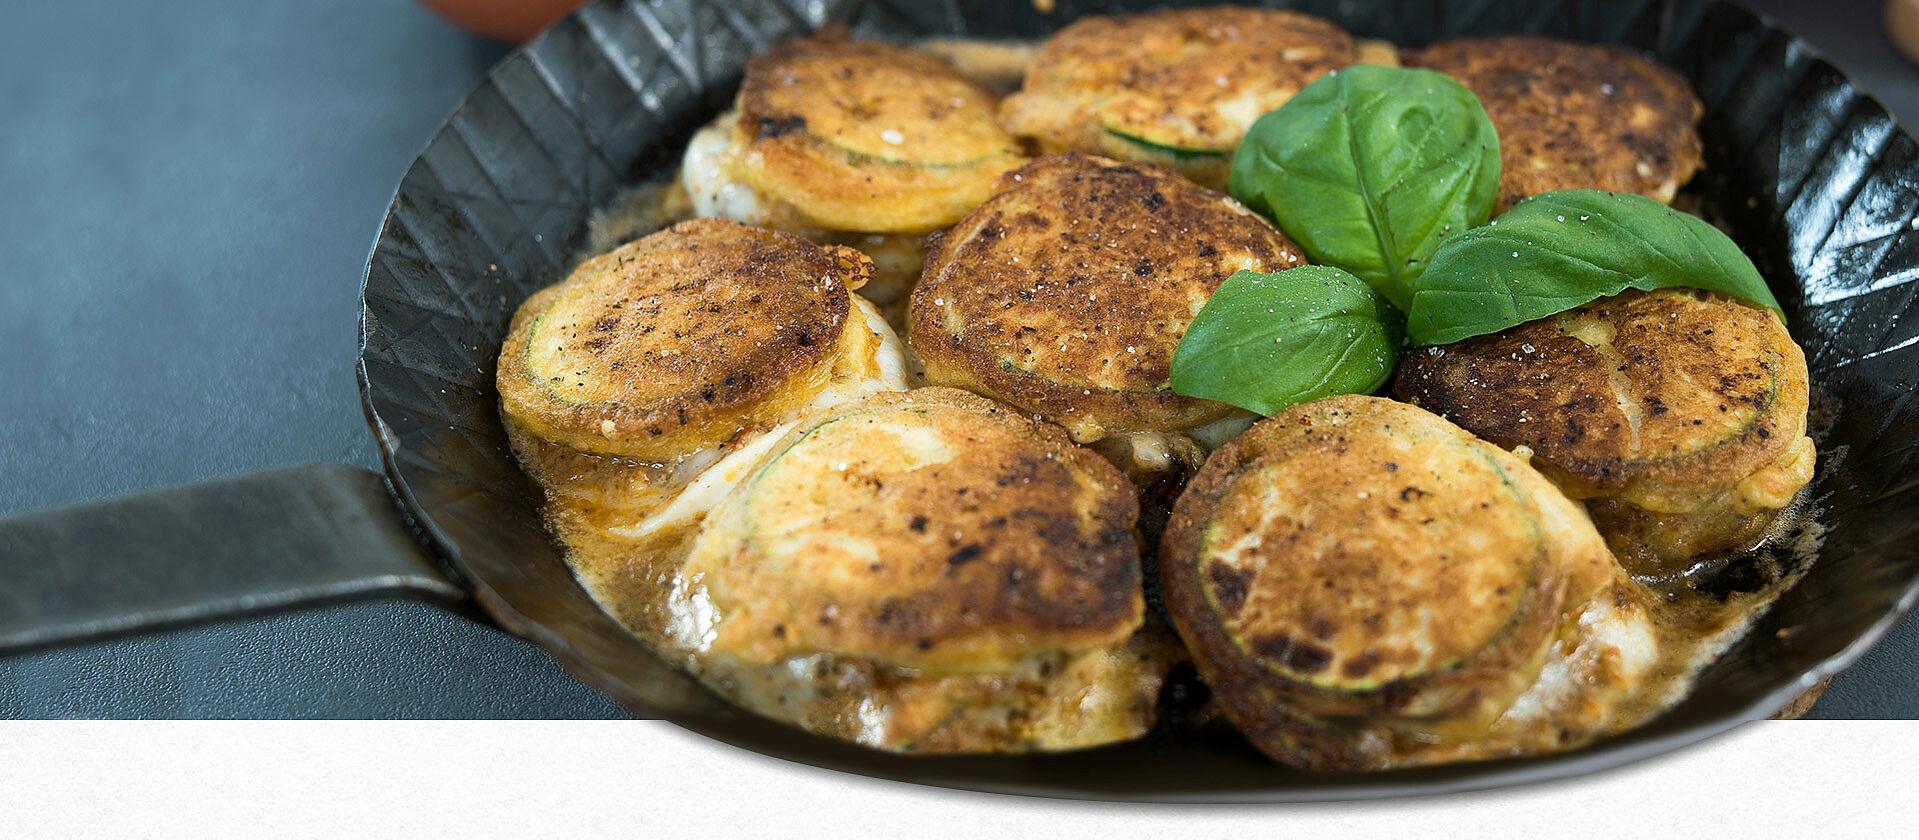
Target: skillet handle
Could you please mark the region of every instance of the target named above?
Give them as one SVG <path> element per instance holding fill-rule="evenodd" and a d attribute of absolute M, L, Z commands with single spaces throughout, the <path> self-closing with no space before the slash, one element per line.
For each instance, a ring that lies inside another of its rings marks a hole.
<path fill-rule="evenodd" d="M 317 463 L 268 470 L 0 519 L 0 557 L 9 558 L 10 579 L 0 582 L 0 655 L 27 649 L 308 605 L 387 595 L 405 595 L 448 605 L 465 600 L 468 594 L 408 530 L 379 475 L 342 464 Z"/>

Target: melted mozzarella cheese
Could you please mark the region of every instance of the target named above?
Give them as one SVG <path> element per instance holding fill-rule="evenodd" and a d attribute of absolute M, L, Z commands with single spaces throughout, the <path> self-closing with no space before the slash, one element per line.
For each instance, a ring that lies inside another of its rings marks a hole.
<path fill-rule="evenodd" d="M 1215 422 L 1193 428 L 1187 431 L 1188 436 L 1197 441 L 1209 451 L 1216 450 L 1241 434 L 1261 417 L 1251 412 L 1241 411 Z"/>
<path fill-rule="evenodd" d="M 1120 445 L 1111 447 L 1128 460 L 1132 470 L 1148 473 L 1165 472 L 1173 467 L 1173 444 L 1169 435 L 1163 432 L 1141 431 L 1115 435 Z"/>
<path fill-rule="evenodd" d="M 1622 605 L 1604 591 L 1579 615 L 1577 637 L 1557 642 L 1534 683 L 1509 706 L 1496 725 L 1519 727 L 1577 721 L 1581 725 L 1599 725 L 1610 715 L 1617 714 L 1616 705 L 1652 672 L 1660 656 L 1657 634 L 1645 609 L 1636 604 Z M 1602 698 L 1607 702 L 1595 703 L 1594 698 Z"/>
<path fill-rule="evenodd" d="M 809 404 L 812 409 L 827 408 L 855 400 L 873 393 L 907 390 L 913 386 L 907 371 L 905 349 L 899 337 L 874 304 L 856 293 L 850 297 L 869 329 L 880 338 L 874 350 L 872 364 L 865 366 L 869 372 L 866 376 L 830 384 Z"/>
<path fill-rule="evenodd" d="M 727 112 L 697 132 L 688 145 L 683 158 L 680 176 L 682 186 L 690 196 L 695 217 L 719 217 L 755 225 L 764 225 L 770 216 L 756 193 L 750 186 L 733 179 L 727 170 L 727 162 L 733 155 L 733 128 L 739 118 L 739 111 Z"/>
<path fill-rule="evenodd" d="M 671 526 L 704 514 L 717 506 L 740 481 L 757 466 L 773 447 L 797 423 L 789 422 L 774 427 L 748 441 L 703 471 L 687 484 L 666 504 L 656 509 L 632 526 L 611 529 L 613 533 L 628 537 L 644 537 L 664 530 Z"/>

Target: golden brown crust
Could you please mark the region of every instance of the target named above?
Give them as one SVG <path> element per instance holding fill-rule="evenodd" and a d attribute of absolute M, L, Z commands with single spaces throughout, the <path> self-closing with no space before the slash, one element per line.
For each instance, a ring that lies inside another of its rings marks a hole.
<path fill-rule="evenodd" d="M 1001 107 L 1002 120 L 1013 133 L 1037 138 L 1042 151 L 1077 151 L 1171 166 L 1197 182 L 1220 190 L 1225 188 L 1232 150 L 1255 119 L 1285 103 L 1305 85 L 1355 61 L 1354 41 L 1348 33 L 1327 21 L 1298 12 L 1226 6 L 1153 11 L 1116 17 L 1094 16 L 1079 19 L 1050 38 L 1029 70 L 1022 91 L 1007 98 Z M 1174 156 L 1128 140 L 1115 133 L 1163 146 L 1207 154 Z"/>
<path fill-rule="evenodd" d="M 975 673 L 953 673 L 896 667 L 851 657 L 820 655 L 768 664 L 749 663 L 734 657 L 715 656 L 704 659 L 704 675 L 725 694 L 751 710 L 800 725 L 810 731 L 883 749 L 914 753 L 1023 752 L 1080 749 L 1137 738 L 1152 728 L 1157 712 L 1156 701 L 1167 672 L 1184 657 L 1183 648 L 1163 624 L 1150 616 L 1140 630 L 1119 644 L 1080 651 L 1057 651 L 1031 658 L 1009 669 Z"/>
<path fill-rule="evenodd" d="M 925 363 L 927 380 L 983 393 L 1059 422 L 1084 443 L 1114 431 L 1184 429 L 1222 418 L 1233 410 L 1224 404 L 1174 395 L 1167 384 L 1173 350 L 1191 320 L 1222 281 L 1236 270 L 1276 271 L 1305 264 L 1301 250 L 1276 229 L 1224 195 L 1203 190 L 1158 167 L 1067 154 L 1042 157 L 1001 179 L 991 199 L 952 229 L 929 240 L 927 265 L 912 299 L 910 341 Z"/>
<path fill-rule="evenodd" d="M 1183 656 L 1183 649 L 1156 618 L 1121 645 L 1068 655 L 1031 670 L 1007 674 L 955 676 L 905 679 L 885 701 L 899 712 L 900 722 L 890 733 L 897 741 L 883 746 L 923 753 L 1058 751 L 1093 747 L 1137 738 L 1149 732 L 1157 717 L 1157 699 L 1166 675 Z"/>
<path fill-rule="evenodd" d="M 1015 140 L 996 123 L 997 96 L 938 58 L 903 47 L 849 39 L 843 28 L 829 27 L 809 37 L 786 41 L 748 60 L 740 93 L 732 173 L 775 203 L 789 206 L 804 225 L 827 230 L 923 233 L 952 223 L 982 200 L 995 177 L 1022 161 Z"/>
<path fill-rule="evenodd" d="M 1658 513 L 1612 498 L 1585 499 L 1588 511 L 1621 565 L 1635 574 L 1678 580 L 1699 557 L 1732 548 L 1750 548 L 1765 540 L 1780 511 L 1743 512 L 1729 508 L 1717 508 L 1691 513 Z"/>
<path fill-rule="evenodd" d="M 1502 166 L 1497 215 L 1524 197 L 1558 189 L 1587 188 L 1636 193 L 1665 202 L 1703 166 L 1702 145 L 1695 127 L 1703 108 L 1684 78 L 1671 69 L 1616 47 L 1566 42 L 1539 36 L 1519 35 L 1452 39 L 1400 55 L 1406 65 L 1436 70 L 1460 80 L 1480 99 L 1499 134 Z"/>
<path fill-rule="evenodd" d="M 1666 289 L 1648 293 L 1632 290 L 1498 333 L 1410 353 L 1396 377 L 1395 393 L 1504 446 L 1527 445 L 1573 498 L 1618 497 L 1655 511 L 1692 512 L 1710 504 L 1739 482 L 1782 457 L 1804 437 L 1808 396 L 1805 357 L 1774 314 L 1718 295 L 1686 289 Z"/>
<path fill-rule="evenodd" d="M 761 663 L 822 652 L 944 672 L 1004 670 L 1031 656 L 1117 644 L 1139 627 L 1144 609 L 1133 529 L 1137 511 L 1130 488 L 1116 470 L 1092 452 L 1072 446 L 1059 429 L 963 391 L 934 388 L 875 396 L 816 417 L 789 434 L 763 469 L 705 521 L 683 573 L 704 587 L 721 618 L 712 645 Z"/>
<path fill-rule="evenodd" d="M 802 405 L 827 385 L 837 359 L 858 355 L 874 338 L 863 319 L 852 313 L 848 285 L 859 285 L 871 271 L 871 263 L 853 249 L 816 246 L 798 237 L 712 218 L 685 222 L 585 262 L 562 283 L 533 295 L 517 312 L 501 351 L 497 377 L 503 413 L 530 435 L 589 454 L 668 460 L 724 441 L 739 430 Z"/>
<path fill-rule="evenodd" d="M 1638 574 L 1671 574 L 1699 555 L 1753 545 L 1763 536 L 1775 516 L 1811 478 L 1815 455 L 1806 431 L 1808 384 L 1804 355 L 1774 314 L 1719 295 L 1685 289 L 1666 289 L 1648 293 L 1632 290 L 1496 334 L 1409 353 L 1395 380 L 1395 394 L 1447 417 L 1502 447 L 1528 446 L 1540 468 L 1574 498 L 1592 500 L 1592 513 L 1621 561 Z"/>
<path fill-rule="evenodd" d="M 1342 395 L 1294 407 L 1262 422 L 1213 455 L 1179 500 L 1158 555 L 1168 611 L 1226 712 L 1264 751 L 1289 764 L 1322 767 L 1371 767 L 1423 762 L 1426 748 L 1397 742 L 1390 719 L 1423 719 L 1430 731 L 1467 728 L 1465 739 L 1449 737 L 1448 750 L 1471 741 L 1472 726 L 1482 732 L 1535 679 L 1567 620 L 1614 578 L 1611 557 L 1581 511 L 1519 459 L 1416 407 L 1373 397 Z"/>

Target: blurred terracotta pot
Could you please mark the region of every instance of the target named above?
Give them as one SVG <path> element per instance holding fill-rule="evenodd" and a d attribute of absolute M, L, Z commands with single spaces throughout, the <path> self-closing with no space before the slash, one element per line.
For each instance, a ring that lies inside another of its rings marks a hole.
<path fill-rule="evenodd" d="M 1887 35 L 1894 45 L 1909 59 L 1919 63 L 1919 0 L 1888 0 L 1885 11 L 1884 22 Z"/>
<path fill-rule="evenodd" d="M 514 43 L 522 42 L 536 34 L 546 26 L 585 4 L 587 0 L 417 0 L 420 4 L 444 19 L 476 34 L 497 40 Z"/>

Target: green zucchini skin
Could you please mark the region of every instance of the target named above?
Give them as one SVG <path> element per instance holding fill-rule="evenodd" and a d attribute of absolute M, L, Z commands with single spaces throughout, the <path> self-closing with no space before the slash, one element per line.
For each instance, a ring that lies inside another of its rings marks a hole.
<path fill-rule="evenodd" d="M 1177 163 L 1204 161 L 1225 160 L 1231 154 L 1230 150 L 1221 150 L 1186 148 L 1158 143 L 1111 127 L 1104 128 L 1106 135 L 1122 141 L 1146 153 L 1160 155 Z"/>

